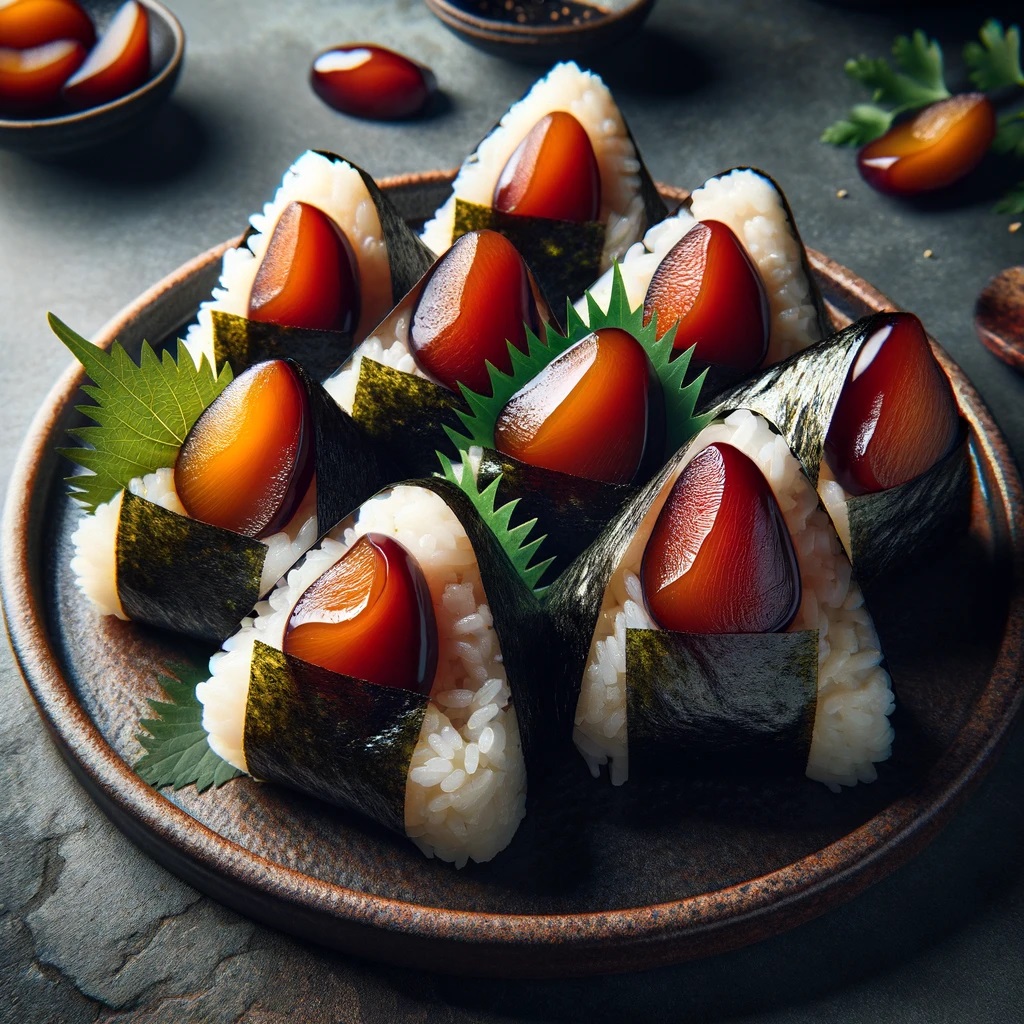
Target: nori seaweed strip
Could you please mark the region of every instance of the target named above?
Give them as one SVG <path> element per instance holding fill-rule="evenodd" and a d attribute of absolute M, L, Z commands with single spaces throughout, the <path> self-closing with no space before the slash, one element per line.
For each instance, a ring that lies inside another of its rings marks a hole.
<path fill-rule="evenodd" d="M 910 557 L 939 546 L 947 539 L 965 531 L 970 519 L 971 484 L 967 434 L 964 428 L 961 442 L 927 472 L 906 483 L 880 492 L 850 497 L 846 504 L 850 530 L 850 558 L 858 580 L 865 586 L 905 562 Z"/>
<path fill-rule="evenodd" d="M 559 718 L 567 715 L 571 727 L 579 697 L 584 670 L 606 590 L 615 571 L 625 556 L 652 503 L 674 471 L 685 449 L 681 449 L 673 459 L 629 501 L 592 544 L 566 568 L 550 587 L 545 598 L 545 607 L 558 638 L 559 659 L 564 676 L 556 686 Z"/>
<path fill-rule="evenodd" d="M 818 635 L 813 629 L 792 633 L 702 635 L 632 628 L 626 630 L 627 715 L 631 774 L 655 776 L 695 767 L 734 770 L 741 764 L 753 765 L 759 774 L 772 770 L 801 774 L 807 766 L 817 701 Z"/>
<path fill-rule="evenodd" d="M 360 167 L 330 152 L 317 151 L 320 155 L 333 162 L 347 162 L 360 176 L 375 206 L 387 248 L 391 279 L 392 304 L 396 305 L 414 286 L 419 279 L 424 276 L 436 259 L 436 255 L 424 244 L 387 197 L 379 188 L 372 176 Z"/>
<path fill-rule="evenodd" d="M 363 814 L 405 836 L 404 810 L 407 775 L 429 699 L 412 691 L 373 684 L 301 661 L 256 640 L 253 651 L 244 732 L 246 764 L 254 778 L 281 783 Z"/>
<path fill-rule="evenodd" d="M 327 330 L 313 330 L 256 321 L 218 309 L 211 309 L 211 321 L 215 359 L 217 367 L 228 361 L 236 375 L 254 363 L 269 359 L 290 357 L 298 361 L 316 378 L 326 376 L 351 354 L 354 344 L 352 333 Z"/>
<path fill-rule="evenodd" d="M 496 503 L 500 505 L 519 498 L 513 517 L 512 526 L 537 518 L 539 532 L 548 534 L 543 549 L 545 556 L 554 556 L 557 560 L 553 568 L 555 574 L 576 557 L 592 542 L 636 491 L 635 487 L 600 482 L 530 465 L 493 449 L 484 448 L 476 478 L 482 488 L 500 474 Z"/>
<path fill-rule="evenodd" d="M 534 594 L 517 573 L 489 527 L 479 516 L 465 493 L 447 479 L 434 477 L 406 483 L 430 490 L 439 495 L 456 515 L 466 532 L 475 553 L 504 664 L 519 727 L 525 761 L 529 775 L 547 769 L 550 758 L 570 739 L 575 705 L 567 709 L 558 692 L 563 688 L 557 685 L 559 652 L 549 619 Z"/>
<path fill-rule="evenodd" d="M 884 314 L 877 314 L 857 321 L 813 346 L 764 371 L 756 378 L 715 397 L 702 411 L 715 420 L 731 411 L 746 408 L 761 415 L 780 431 L 799 460 L 812 484 L 816 487 L 829 423 L 852 364 L 863 343 L 882 325 Z"/>
<path fill-rule="evenodd" d="M 399 475 L 391 459 L 373 443 L 359 425 L 341 409 L 322 386 L 311 378 L 299 364 L 293 364 L 293 368 L 307 389 L 314 428 L 316 496 L 317 501 L 318 537 L 322 537 L 359 505 Z"/>
<path fill-rule="evenodd" d="M 240 621 L 259 600 L 261 574 L 267 550 L 263 544 L 248 537 L 171 512 L 126 490 L 122 498 L 116 550 L 118 595 L 125 613 L 132 619 L 219 644 L 235 631 Z"/>
<path fill-rule="evenodd" d="M 487 206 L 456 198 L 452 242 L 471 231 L 490 229 L 500 232 L 514 244 L 538 280 L 544 293 L 556 299 L 579 294 L 599 275 L 606 231 L 604 223 L 599 221 L 575 222 L 504 213 Z"/>
<path fill-rule="evenodd" d="M 457 429 L 462 425 L 457 412 L 468 409 L 462 398 L 433 381 L 386 366 L 369 358 L 360 360 L 360 371 L 353 406 L 352 418 L 365 434 L 389 454 L 405 476 L 428 475 L 437 469 L 436 451 L 453 449 L 445 428 Z"/>
<path fill-rule="evenodd" d="M 802 269 L 810 290 L 811 299 L 816 311 L 816 317 L 821 338 L 826 338 L 833 333 L 834 326 L 828 313 L 822 293 L 815 276 L 811 268 L 807 251 L 796 225 L 791 208 L 783 191 L 772 177 L 760 169 L 753 167 L 739 166 L 712 176 L 705 183 L 722 178 L 736 171 L 750 171 L 768 182 L 779 196 L 789 226 L 798 246 Z M 681 205 L 692 213 L 692 194 Z"/>

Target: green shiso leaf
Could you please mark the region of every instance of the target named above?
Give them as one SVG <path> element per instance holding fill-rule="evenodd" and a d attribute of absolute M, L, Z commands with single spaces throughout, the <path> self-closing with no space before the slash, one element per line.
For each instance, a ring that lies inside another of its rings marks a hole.
<path fill-rule="evenodd" d="M 1015 85 L 1024 86 L 1024 72 L 1021 67 L 1020 56 L 1020 29 L 1015 25 L 1004 31 L 1002 23 L 995 19 L 988 19 L 979 31 L 980 42 L 974 40 L 964 47 L 964 60 L 970 70 L 969 78 L 979 90 L 997 90 Z"/>
<path fill-rule="evenodd" d="M 553 557 L 530 565 L 546 535 L 527 540 L 538 521 L 534 518 L 513 527 L 510 520 L 520 499 L 514 499 L 496 508 L 497 494 L 501 479 L 500 475 L 493 477 L 484 489 L 480 491 L 475 475 L 468 465 L 466 452 L 460 450 L 461 464 L 457 471 L 450 459 L 442 453 L 437 452 L 442 468 L 441 476 L 457 487 L 467 496 L 481 518 L 492 532 L 518 574 L 537 596 L 541 596 L 547 588 L 538 586 L 541 577 L 554 560 Z"/>
<path fill-rule="evenodd" d="M 631 334 L 643 347 L 650 358 L 664 394 L 667 430 L 666 453 L 674 452 L 705 424 L 694 412 L 704 379 L 704 373 L 688 384 L 684 382 L 693 349 L 674 356 L 671 329 L 659 341 L 656 316 L 644 326 L 642 305 L 631 310 L 620 268 L 616 262 L 613 267 L 613 283 L 608 309 L 604 311 L 588 290 L 585 296 L 589 323 L 567 302 L 566 331 L 564 335 L 552 324 L 545 325 L 544 341 L 527 329 L 527 349 L 525 353 L 509 345 L 513 371 L 508 375 L 489 364 L 491 396 L 480 395 L 460 384 L 469 411 L 458 413 L 465 429 L 461 432 L 446 427 L 450 440 L 463 452 L 474 445 L 495 448 L 495 428 L 498 418 L 508 401 L 557 357 L 594 331 L 605 328 L 620 328 Z"/>
<path fill-rule="evenodd" d="M 159 682 L 169 701 L 147 700 L 156 718 L 140 720 L 143 731 L 136 736 L 146 751 L 134 768 L 144 781 L 156 788 L 173 787 L 174 791 L 193 784 L 200 793 L 212 786 L 218 787 L 243 774 L 211 749 L 202 722 L 202 706 L 195 694 L 195 686 L 207 677 L 195 666 L 177 664 L 167 667 L 176 675 L 159 677 Z"/>
<path fill-rule="evenodd" d="M 892 51 L 899 70 L 894 70 L 885 58 L 869 58 L 865 56 L 847 61 L 845 68 L 847 75 L 872 90 L 872 102 L 893 107 L 898 111 L 915 109 L 951 96 L 944 82 L 942 52 L 937 42 L 929 39 L 923 31 L 915 30 L 911 37 L 899 36 L 894 42 Z"/>
<path fill-rule="evenodd" d="M 47 316 L 52 330 L 82 364 L 95 385 L 82 387 L 95 404 L 76 407 L 96 425 L 71 429 L 69 433 L 84 446 L 60 449 L 60 453 L 88 472 L 68 478 L 70 494 L 90 512 L 128 485 L 130 480 L 171 464 L 194 421 L 232 379 L 231 369 L 225 365 L 217 376 L 204 358 L 198 368 L 188 356 L 177 361 L 166 350 L 161 357 L 145 342 L 137 365 L 118 342 L 105 352 L 77 334 L 51 313 Z"/>

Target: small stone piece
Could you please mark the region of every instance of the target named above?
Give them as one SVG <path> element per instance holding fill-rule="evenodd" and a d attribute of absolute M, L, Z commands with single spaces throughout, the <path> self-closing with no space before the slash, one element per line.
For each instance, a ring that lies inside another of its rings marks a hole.
<path fill-rule="evenodd" d="M 150 56 L 148 15 L 145 8 L 134 0 L 130 0 L 118 9 L 107 29 L 78 71 L 65 83 L 62 96 L 70 106 L 80 109 L 96 106 L 112 101 L 136 89 L 146 81 L 150 72 Z"/>
<path fill-rule="evenodd" d="M 910 196 L 948 186 L 967 174 L 981 161 L 995 135 L 997 125 L 995 112 L 990 100 L 983 93 L 966 93 L 929 105 L 908 121 L 900 123 L 862 149 L 858 155 L 858 167 L 864 180 L 877 191 L 896 196 Z"/>
<path fill-rule="evenodd" d="M 738 374 L 747 373 L 760 365 L 767 353 L 770 329 L 769 308 L 766 292 L 757 269 L 733 231 L 725 223 L 709 220 L 697 224 L 672 248 L 655 272 L 644 300 L 644 324 L 648 323 L 656 312 L 660 330 L 666 329 L 679 320 L 672 346 L 680 351 L 696 346 L 693 356 L 696 365 L 720 367 Z"/>
<path fill-rule="evenodd" d="M 575 222 L 593 221 L 598 218 L 601 206 L 600 172 L 590 139 L 579 121 L 569 113 L 557 110 L 542 117 L 519 144 L 503 168 L 495 188 L 492 205 L 497 210 L 509 214 Z"/>
<path fill-rule="evenodd" d="M 251 289 L 248 316 L 251 320 L 314 330 L 352 331 L 358 322 L 361 306 L 358 266 L 355 255 L 347 238 L 330 217 L 311 204 L 292 202 L 286 206 L 274 228 Z"/>
<path fill-rule="evenodd" d="M 175 489 L 189 517 L 254 538 L 263 538 L 282 528 L 296 512 L 310 486 L 314 472 L 313 429 L 308 393 L 290 363 L 284 360 L 271 360 L 256 364 L 234 379 L 199 417 L 180 448 L 174 468 Z"/>
<path fill-rule="evenodd" d="M 836 478 L 849 494 L 875 493 L 908 482 L 931 468 L 955 446 L 960 435 L 959 415 L 948 379 L 934 358 L 921 322 L 910 313 L 889 313 L 887 322 L 864 343 L 852 366 L 832 417 L 825 443 L 825 457 Z"/>
<path fill-rule="evenodd" d="M 332 671 L 381 685 L 429 693 L 437 665 L 437 625 L 426 580 L 416 561 L 402 545 L 386 535 L 369 533 L 359 538 L 338 562 L 311 585 L 297 601 L 284 634 L 283 652 Z"/>
<path fill-rule="evenodd" d="M 979 339 L 992 353 L 1009 365 L 1020 371 L 1024 371 L 1024 266 L 1015 266 L 1002 271 L 991 279 L 978 296 L 975 308 L 975 324 Z"/>
<path fill-rule="evenodd" d="M 409 335 L 411 350 L 420 367 L 450 390 L 457 392 L 459 382 L 479 393 L 491 393 L 486 361 L 508 374 L 512 367 L 507 343 L 526 352 L 526 324 L 535 332 L 540 328 L 541 314 L 532 292 L 529 271 L 515 246 L 499 233 L 487 230 L 464 234 L 433 266 L 415 309 Z"/>
<path fill-rule="evenodd" d="M 606 483 L 627 484 L 645 477 L 659 462 L 664 442 L 664 404 L 659 382 L 645 350 L 629 332 L 616 328 L 602 328 L 581 340 L 555 359 L 506 404 L 495 425 L 495 445 L 499 451 L 532 465 Z"/>
<path fill-rule="evenodd" d="M 431 69 L 397 52 L 374 44 L 355 43 L 336 46 L 319 54 L 311 65 L 310 82 L 315 93 L 329 106 L 344 113 L 368 119 L 393 120 L 409 118 L 421 113 L 437 90 L 436 78 Z"/>
<path fill-rule="evenodd" d="M 801 600 L 801 583 L 796 555 L 781 510 L 765 477 L 750 458 L 727 443 L 715 443 L 700 451 L 680 474 L 659 514 L 643 556 L 641 582 L 648 609 L 660 627 L 679 632 L 706 634 L 759 633 L 785 630 L 794 617 Z"/>

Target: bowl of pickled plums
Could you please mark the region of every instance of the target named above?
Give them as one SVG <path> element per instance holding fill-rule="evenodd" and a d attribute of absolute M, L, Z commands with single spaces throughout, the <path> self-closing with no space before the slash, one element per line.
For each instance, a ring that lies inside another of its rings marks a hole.
<path fill-rule="evenodd" d="M 0 0 L 0 147 L 39 157 L 56 156 L 94 148 L 145 123 L 173 90 L 184 55 L 184 33 L 178 21 L 167 8 L 155 0 Z"/>

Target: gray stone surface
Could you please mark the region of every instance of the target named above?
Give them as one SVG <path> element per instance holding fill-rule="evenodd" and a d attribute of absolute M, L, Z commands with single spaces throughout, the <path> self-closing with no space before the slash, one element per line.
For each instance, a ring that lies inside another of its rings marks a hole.
<path fill-rule="evenodd" d="M 595 1021 L 665 1019 L 796 1022 L 1019 1020 L 1024 1006 L 1024 739 L 1019 733 L 966 808 L 921 856 L 855 901 L 791 933 L 727 956 L 634 976 L 536 984 L 453 980 L 374 965 L 319 950 L 254 924 L 200 895 L 144 856 L 105 819 L 79 787 L 47 737 L 8 651 L 0 651 L 0 1020 L 13 1022 L 344 1021 Z M 487 58 L 455 41 L 416 1 L 353 3 L 178 0 L 174 5 L 189 35 L 186 66 L 176 97 L 149 132 L 88 161 L 42 165 L 0 152 L 0 485 L 6 486 L 22 434 L 69 358 L 44 326 L 48 308 L 87 335 L 145 288 L 199 251 L 237 233 L 299 152 L 311 146 L 335 149 L 378 176 L 456 164 L 533 77 L 533 70 Z M 851 153 L 819 146 L 816 135 L 861 95 L 840 73 L 843 59 L 858 52 L 884 54 L 894 34 L 920 24 L 957 48 L 993 8 L 942 13 L 940 5 L 864 10 L 806 0 L 697 3 L 661 0 L 644 33 L 599 60 L 656 178 L 688 186 L 737 162 L 760 165 L 784 184 L 807 242 L 835 257 L 920 316 L 973 379 L 1018 453 L 1024 452 L 1024 382 L 978 347 L 970 324 L 974 295 L 992 274 L 1023 259 L 1024 232 L 1008 233 L 1009 218 L 990 213 L 1001 172 L 994 168 L 947 196 L 912 202 L 886 200 L 860 183 Z M 447 96 L 442 111 L 425 121 L 399 126 L 358 122 L 333 113 L 314 99 L 304 80 L 312 55 L 324 46 L 358 38 L 390 44 L 434 66 Z"/>

